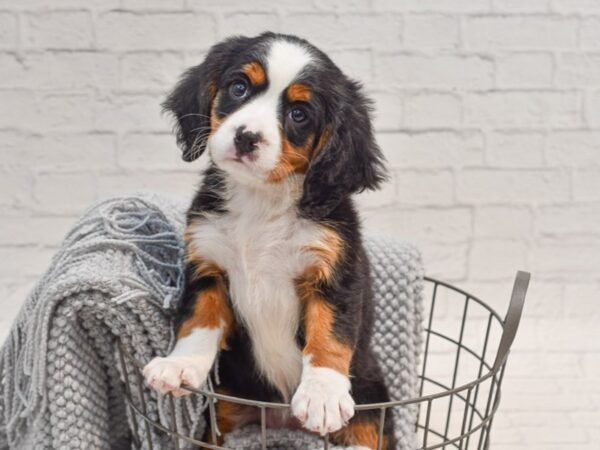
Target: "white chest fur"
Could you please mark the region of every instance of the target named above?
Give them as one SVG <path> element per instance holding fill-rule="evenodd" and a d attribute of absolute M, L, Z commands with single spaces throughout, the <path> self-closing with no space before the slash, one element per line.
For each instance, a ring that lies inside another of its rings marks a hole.
<path fill-rule="evenodd" d="M 193 247 L 202 259 L 213 262 L 226 271 L 229 277 L 231 299 L 238 318 L 244 322 L 252 341 L 254 356 L 260 370 L 283 394 L 288 399 L 299 384 L 302 370 L 302 353 L 295 340 L 300 318 L 301 306 L 297 295 L 294 281 L 313 260 L 312 256 L 305 251 L 306 247 L 320 240 L 322 232 L 313 222 L 298 218 L 288 194 L 274 193 L 272 198 L 265 197 L 265 191 L 255 192 L 241 190 L 233 193 L 227 204 L 228 213 L 220 215 L 212 215 L 196 221 L 188 231 L 193 241 Z"/>

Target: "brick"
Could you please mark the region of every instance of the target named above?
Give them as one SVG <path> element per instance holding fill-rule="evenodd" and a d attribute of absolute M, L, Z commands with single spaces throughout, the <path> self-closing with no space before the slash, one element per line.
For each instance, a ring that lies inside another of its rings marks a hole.
<path fill-rule="evenodd" d="M 426 92 L 408 96 L 405 103 L 405 124 L 410 127 L 422 128 L 433 127 L 439 127 L 448 128 L 460 126 L 461 118 L 462 114 L 460 98 L 455 94 L 440 92 Z"/>
<path fill-rule="evenodd" d="M 181 153 L 175 142 L 175 138 L 170 134 L 144 134 L 134 133 L 125 135 L 119 142 L 118 155 L 119 166 L 130 169 L 136 169 L 142 166 L 147 170 L 162 169 L 178 169 L 180 170 L 188 168 L 186 163 L 181 158 Z"/>
<path fill-rule="evenodd" d="M 600 91 L 594 91 L 586 93 L 585 111 L 585 115 L 587 122 L 591 125 L 596 127 L 600 126 Z"/>
<path fill-rule="evenodd" d="M 428 275 L 442 279 L 451 282 L 457 280 L 464 280 L 467 275 L 467 264 L 468 244 L 464 243 L 456 244 L 435 244 L 423 241 L 418 243 L 419 250 L 422 254 L 424 266 Z M 400 236 L 404 239 L 405 236 L 409 236 L 407 239 L 413 239 L 409 235 L 395 231 L 393 236 Z"/>
<path fill-rule="evenodd" d="M 537 378 L 541 380 L 553 378 L 581 378 L 583 372 L 579 361 L 580 357 L 571 351 L 563 352 L 556 351 L 542 354 L 538 351 L 528 352 L 521 352 L 515 351 L 510 354 L 508 369 L 511 377 L 522 377 Z M 521 407 L 516 409 L 519 411 L 540 411 L 528 406 L 525 402 Z M 541 325 L 546 326 L 547 320 L 543 320 Z"/>
<path fill-rule="evenodd" d="M 396 172 L 398 181 L 397 200 L 403 205 L 451 205 L 454 201 L 454 178 L 453 173 L 449 170 L 401 170 Z"/>
<path fill-rule="evenodd" d="M 373 123 L 376 130 L 397 130 L 404 121 L 404 100 L 403 96 L 397 93 L 389 92 L 378 92 L 369 92 L 368 97 L 374 100 Z"/>
<path fill-rule="evenodd" d="M 0 90 L 0 103 L 3 107 L 0 110 L 0 122 L 3 128 L 35 129 L 42 116 L 41 112 L 33 91 L 29 90 L 20 89 L 18 90 Z"/>
<path fill-rule="evenodd" d="M 480 280 L 495 280 L 512 279 L 516 270 L 522 270 L 527 268 L 526 259 L 526 244 L 522 242 L 507 240 L 479 240 L 472 245 L 469 260 L 469 274 L 471 279 Z"/>
<path fill-rule="evenodd" d="M 367 227 L 382 233 L 405 236 L 410 240 L 446 245 L 466 242 L 471 234 L 472 228 L 472 212 L 467 208 L 445 208 L 441 209 L 429 208 L 420 208 L 410 209 L 402 207 L 398 207 L 391 210 L 377 210 L 365 215 Z"/>
<path fill-rule="evenodd" d="M 24 42 L 27 47 L 55 49 L 74 49 L 91 48 L 93 44 L 93 29 L 91 15 L 88 11 L 45 11 L 25 15 L 24 26 Z"/>
<path fill-rule="evenodd" d="M 546 151 L 546 158 L 549 165 L 565 167 L 572 166 L 581 166 L 600 165 L 600 132 L 574 130 L 576 131 L 557 131 L 550 134 Z"/>
<path fill-rule="evenodd" d="M 18 38 L 18 23 L 17 18 L 14 14 L 6 12 L 0 12 L 0 48 L 15 48 Z"/>
<path fill-rule="evenodd" d="M 5 206 L 14 206 L 18 207 L 29 206 L 32 202 L 32 191 L 31 186 L 32 180 L 32 176 L 27 170 L 12 170 L 8 171 L 4 170 L 0 172 L 0 205 Z"/>
<path fill-rule="evenodd" d="M 40 128 L 51 130 L 79 130 L 84 129 L 88 130 L 93 127 L 94 119 L 93 103 L 94 99 L 93 95 L 87 93 L 82 94 L 49 94 L 42 97 L 40 103 L 43 107 L 43 113 L 42 118 L 38 124 Z"/>
<path fill-rule="evenodd" d="M 576 171 L 573 177 L 573 195 L 575 200 L 580 201 L 600 201 L 600 169 L 595 168 L 593 169 L 582 169 Z"/>
<path fill-rule="evenodd" d="M 549 203 L 568 200 L 570 187 L 569 176 L 565 171 L 544 169 L 538 170 L 498 170 L 476 169 L 465 169 L 459 175 L 457 185 L 457 193 L 459 200 L 479 204 L 502 203 L 522 204 L 537 203 Z"/>
<path fill-rule="evenodd" d="M 178 50 L 197 48 L 208 48 L 216 42 L 216 28 L 213 17 L 209 14 L 194 14 L 189 12 L 175 13 L 157 13 L 139 14 L 123 11 L 110 11 L 102 14 L 98 17 L 96 27 L 98 45 L 102 48 L 107 48 L 121 50 L 165 50 L 169 49 Z"/>
<path fill-rule="evenodd" d="M 525 1 L 519 0 L 492 0 L 493 7 L 493 11 L 515 13 L 523 13 L 546 12 L 550 10 L 551 4 L 551 0 L 529 0 Z"/>
<path fill-rule="evenodd" d="M 45 245 L 54 246 L 61 241 L 68 231 L 73 225 L 75 219 L 70 217 L 46 217 L 17 216 L 13 217 L 5 218 L 0 222 L 0 245 Z"/>
<path fill-rule="evenodd" d="M 600 12 L 600 5 L 597 1 L 593 0 L 555 0 L 554 4 L 554 8 L 559 12 L 564 13 L 596 13 Z"/>
<path fill-rule="evenodd" d="M 559 55 L 556 72 L 556 81 L 558 86 L 570 88 L 578 88 L 582 86 L 588 86 L 595 87 L 600 86 L 600 53 L 568 53 Z"/>
<path fill-rule="evenodd" d="M 379 46 L 384 41 L 387 48 L 399 47 L 401 39 L 401 17 L 391 14 L 384 15 L 364 14 L 345 14 L 341 15 L 330 13 L 293 13 L 283 17 L 282 28 L 286 33 L 305 36 L 308 23 L 312 32 L 309 40 L 314 44 L 326 50 L 338 48 L 362 48 Z"/>
<path fill-rule="evenodd" d="M 402 1 L 390 0 L 374 0 L 373 6 L 376 10 L 385 11 L 431 12 L 482 12 L 489 11 L 490 7 L 490 0 L 454 0 L 450 1 L 442 0 L 406 0 Z"/>
<path fill-rule="evenodd" d="M 132 53 L 127 53 L 122 56 L 120 61 L 121 87 L 127 91 L 164 90 L 171 89 L 185 69 L 185 65 L 181 54 L 173 52 L 136 52 Z"/>
<path fill-rule="evenodd" d="M 578 23 L 576 19 L 557 16 L 479 16 L 469 18 L 466 22 L 464 32 L 464 39 L 468 47 L 472 49 L 546 49 L 550 50 L 574 48 L 578 47 Z"/>
<path fill-rule="evenodd" d="M 422 88 L 467 89 L 485 89 L 493 86 L 493 63 L 489 59 L 478 56 L 462 56 L 444 55 L 430 56 L 400 53 L 384 53 L 377 55 L 375 62 L 375 71 L 378 82 L 382 85 L 390 85 L 403 88 L 410 87 Z"/>
<path fill-rule="evenodd" d="M 238 13 L 226 14 L 219 25 L 218 38 L 223 39 L 233 35 L 239 34 L 242 29 L 245 35 L 250 36 L 257 35 L 267 31 L 277 32 L 281 31 L 280 19 L 275 13 L 256 13 L 240 12 Z"/>
<path fill-rule="evenodd" d="M 600 235 L 600 230 L 597 225 L 600 221 L 600 204 L 592 203 L 588 204 L 566 204 L 558 206 L 552 206 L 540 208 L 537 220 L 537 228 L 540 233 L 554 235 L 554 236 L 575 235 L 581 236 L 586 235 Z"/>
<path fill-rule="evenodd" d="M 155 10 L 165 11 L 163 10 L 173 11 L 182 10 L 185 5 L 185 0 L 171 0 L 167 2 L 160 0 L 122 0 L 122 5 L 124 9 L 133 10 L 150 10 L 157 11 Z"/>
<path fill-rule="evenodd" d="M 371 62 L 372 58 L 370 50 L 334 50 L 328 54 L 335 64 L 348 76 L 363 83 L 371 82 L 373 78 L 373 68 Z"/>
<path fill-rule="evenodd" d="M 483 205 L 475 210 L 475 236 L 483 238 L 509 238 L 524 239 L 528 237 L 532 231 L 533 227 L 533 215 L 530 209 L 526 207 L 512 206 L 487 206 Z"/>
<path fill-rule="evenodd" d="M 543 165 L 545 140 L 544 135 L 539 133 L 519 132 L 500 132 L 490 133 L 487 140 L 487 159 L 489 164 L 495 167 L 539 167 Z"/>
<path fill-rule="evenodd" d="M 80 0 L 53 0 L 51 6 L 52 9 L 60 9 L 60 10 L 77 8 L 81 9 L 84 7 L 91 10 L 98 11 L 116 8 L 120 6 L 121 0 L 87 0 L 84 5 Z M 25 10 L 31 10 L 48 8 L 38 0 L 20 0 L 16 2 L 12 0 L 0 0 L 0 8 L 4 9 Z"/>
<path fill-rule="evenodd" d="M 497 75 L 498 85 L 504 88 L 551 87 L 553 76 L 553 58 L 551 54 L 543 53 L 510 53 L 497 57 Z"/>
<path fill-rule="evenodd" d="M 26 69 L 21 60 L 17 56 L 16 54 L 6 53 L 0 53 L 0 87 L 4 88 L 7 87 L 26 87 L 28 84 L 25 77 Z"/>
<path fill-rule="evenodd" d="M 403 133 L 379 133 L 378 140 L 391 168 L 420 167 L 459 167 L 473 165 L 478 165 L 483 162 L 483 143 L 480 135 L 476 133 L 462 133 L 438 131 L 433 132 Z"/>
<path fill-rule="evenodd" d="M 507 91 L 503 92 L 468 93 L 464 100 L 464 124 L 473 126 L 512 127 L 572 126 L 581 124 L 581 118 L 578 93 L 572 92 L 541 91 Z"/>
<path fill-rule="evenodd" d="M 46 133 L 42 136 L 29 136 L 24 139 L 19 150 L 20 154 L 7 155 L 5 159 L 14 165 L 21 166 L 32 166 L 39 171 L 51 171 L 55 172 L 64 171 L 88 171 L 111 168 L 115 167 L 115 158 L 116 140 L 113 135 L 96 133 L 82 134 L 67 133 L 63 134 Z"/>
<path fill-rule="evenodd" d="M 82 51 L 78 52 L 60 51 L 28 54 L 25 58 L 25 63 L 28 68 L 25 78 L 30 86 L 36 86 L 37 89 L 62 90 L 84 89 L 85 88 L 96 89 L 117 88 L 119 84 L 119 67 L 118 58 L 115 54 Z"/>
<path fill-rule="evenodd" d="M 537 244 L 533 252 L 532 265 L 532 270 L 539 277 L 585 281 L 591 276 L 597 276 L 600 270 L 600 244 L 594 241 L 586 242 L 572 242 L 566 239 L 556 241 L 552 239 L 550 240 L 543 240 Z M 586 345 L 582 341 L 581 345 Z"/>
<path fill-rule="evenodd" d="M 142 192 L 153 192 L 169 196 L 180 201 L 191 201 L 196 188 L 200 179 L 199 173 L 187 172 L 169 172 L 165 171 L 157 172 L 151 172 L 135 170 L 131 172 L 126 171 L 121 173 L 108 173 L 98 178 L 97 190 L 99 198 L 106 198 Z M 203 163 L 196 165 L 202 167 Z"/>
<path fill-rule="evenodd" d="M 34 193 L 37 204 L 37 210 L 42 211 L 56 213 L 60 213 L 81 214 L 96 198 L 95 192 L 96 192 L 94 176 L 89 173 L 61 174 L 46 173 L 37 175 L 34 187 Z"/>
<path fill-rule="evenodd" d="M 581 24 L 580 31 L 581 46 L 585 49 L 600 49 L 600 17 L 590 17 L 583 19 Z"/>
<path fill-rule="evenodd" d="M 527 318 L 535 318 L 554 319 L 563 317 L 565 313 L 565 304 L 568 304 L 568 300 L 565 301 L 565 288 L 563 284 L 559 282 L 554 282 L 554 280 L 543 280 L 537 279 L 534 273 L 528 290 L 526 308 L 525 313 Z"/>
<path fill-rule="evenodd" d="M 239 11 L 248 10 L 248 3 L 243 0 L 186 0 L 187 7 L 200 11 L 211 11 L 218 9 L 227 11 L 234 10 Z M 280 0 L 276 3 L 278 7 L 289 11 L 298 10 L 302 10 L 304 11 L 312 9 L 312 5 L 310 6 L 305 3 L 294 0 Z M 271 11 L 273 8 L 273 4 L 272 0 L 254 0 L 250 9 L 253 11 Z M 348 3 L 353 3 L 359 0 L 352 0 Z M 330 5 L 336 5 L 332 1 Z"/>
<path fill-rule="evenodd" d="M 161 115 L 161 108 L 160 103 L 163 99 L 155 95 L 135 94 L 118 94 L 120 95 L 98 98 L 96 106 L 96 126 L 100 129 L 109 131 L 120 130 L 134 130 L 157 131 L 167 132 L 170 131 L 170 125 L 167 119 Z"/>
<path fill-rule="evenodd" d="M 371 0 L 330 0 L 326 2 L 314 2 L 314 8 L 318 10 L 329 10 L 350 11 L 354 10 L 367 11 L 370 9 Z M 292 5 L 295 3 L 291 1 Z"/>
<path fill-rule="evenodd" d="M 2 260 L 6 262 L 0 266 L 0 280 L 9 279 L 20 281 L 28 278 L 41 276 L 47 268 L 55 250 L 34 246 L 28 247 L 10 247 L 0 249 L 2 253 Z"/>
<path fill-rule="evenodd" d="M 404 19 L 404 31 L 403 42 L 406 47 L 411 48 L 425 48 L 452 49 L 457 47 L 459 43 L 459 26 L 456 17 L 440 15 L 420 15 L 407 15 Z"/>
<path fill-rule="evenodd" d="M 565 291 L 564 295 L 565 301 L 565 317 L 570 318 L 578 318 L 582 320 L 588 321 L 597 319 L 600 315 L 600 311 L 598 307 L 598 292 L 600 292 L 600 283 L 596 282 L 588 282 L 578 283 L 570 283 L 565 286 Z M 600 379 L 600 364 L 597 364 L 595 369 L 591 374 L 589 370 L 585 370 L 588 376 L 595 375 Z M 584 360 L 583 367 L 589 369 L 586 365 Z"/>

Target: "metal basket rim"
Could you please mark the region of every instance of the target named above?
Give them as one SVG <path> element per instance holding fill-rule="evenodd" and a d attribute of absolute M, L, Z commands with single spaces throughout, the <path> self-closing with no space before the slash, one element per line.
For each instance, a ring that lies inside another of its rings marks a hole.
<path fill-rule="evenodd" d="M 454 388 L 427 395 L 422 395 L 408 399 L 385 402 L 355 405 L 356 410 L 378 410 L 428 402 L 442 397 L 451 396 L 460 392 L 471 389 L 476 386 L 497 375 L 506 360 L 520 319 L 522 304 L 529 280 L 529 274 L 525 272 L 517 272 L 513 293 L 506 318 L 512 318 L 510 333 L 513 336 L 506 336 L 508 321 L 502 319 L 494 309 L 478 298 L 463 290 L 443 281 L 424 275 L 423 280 L 439 285 L 465 295 L 467 299 L 475 301 L 490 312 L 502 327 L 503 332 L 497 352 L 497 357 L 491 369 L 474 380 Z M 244 405 L 274 409 L 290 409 L 290 403 L 257 401 L 218 393 L 206 388 L 194 388 L 187 386 L 180 386 L 191 393 L 200 394 L 211 400 L 215 399 Z M 126 350 L 120 341 L 119 349 L 134 365 L 140 373 L 144 365 Z M 515 294 L 522 294 L 522 298 L 516 299 L 521 296 Z"/>

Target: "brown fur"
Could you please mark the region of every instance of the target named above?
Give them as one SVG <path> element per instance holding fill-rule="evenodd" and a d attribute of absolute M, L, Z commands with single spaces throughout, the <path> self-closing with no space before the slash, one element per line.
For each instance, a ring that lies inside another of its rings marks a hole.
<path fill-rule="evenodd" d="M 334 276 L 334 268 L 341 255 L 343 248 L 340 236 L 332 229 L 324 227 L 324 238 L 319 242 L 303 249 L 315 256 L 316 260 L 315 264 L 311 265 L 297 281 L 297 285 L 300 297 L 303 301 L 306 344 L 303 353 L 311 356 L 311 364 L 315 367 L 325 367 L 333 369 L 343 374 L 348 375 L 353 352 L 353 348 L 336 337 L 333 331 L 334 313 L 331 305 L 326 302 L 319 290 L 319 284 L 331 280 Z"/>
<path fill-rule="evenodd" d="M 367 422 L 351 421 L 349 425 L 337 432 L 332 436 L 334 441 L 338 444 L 350 446 L 353 445 L 363 446 L 373 450 L 377 449 L 378 431 L 378 425 L 373 422 Z M 383 435 L 382 450 L 388 450 L 388 445 L 387 438 Z"/>
<path fill-rule="evenodd" d="M 253 85 L 263 85 L 266 81 L 266 75 L 264 70 L 260 64 L 256 62 L 252 62 L 244 65 L 242 69 L 243 72 L 248 78 Z"/>
<path fill-rule="evenodd" d="M 333 369 L 344 375 L 348 376 L 353 352 L 353 348 L 336 337 L 333 331 L 334 315 L 331 307 L 318 293 L 314 293 L 307 300 L 305 304 L 305 326 L 306 344 L 302 353 L 312 356 L 310 362 L 312 367 L 324 367 Z"/>
<path fill-rule="evenodd" d="M 311 92 L 309 87 L 303 84 L 296 83 L 289 86 L 287 90 L 287 95 L 290 102 L 309 102 L 311 97 Z"/>
<path fill-rule="evenodd" d="M 289 175 L 293 173 L 305 173 L 310 161 L 310 154 L 314 138 L 314 137 L 309 138 L 304 146 L 298 147 L 293 145 L 284 137 L 282 137 L 282 153 L 279 161 L 276 167 L 271 172 L 268 177 L 268 182 L 273 183 L 280 182 Z"/>

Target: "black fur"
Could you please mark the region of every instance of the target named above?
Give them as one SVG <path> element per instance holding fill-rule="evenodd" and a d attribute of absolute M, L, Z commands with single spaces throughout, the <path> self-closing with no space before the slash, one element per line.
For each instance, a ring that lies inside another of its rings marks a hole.
<path fill-rule="evenodd" d="M 327 143 L 310 163 L 304 180 L 302 196 L 297 205 L 299 215 L 334 228 L 341 238 L 345 249 L 331 281 L 319 287 L 334 312 L 334 332 L 339 340 L 352 346 L 354 350 L 351 366 L 352 395 L 357 404 L 382 402 L 389 400 L 380 367 L 369 347 L 373 322 L 373 302 L 369 266 L 362 242 L 359 219 L 350 196 L 365 189 L 377 189 L 386 177 L 381 152 L 374 139 L 370 117 L 370 104 L 361 91 L 360 85 L 346 77 L 326 55 L 305 41 L 295 37 L 267 33 L 255 38 L 236 37 L 214 46 L 203 63 L 188 70 L 163 105 L 175 116 L 177 139 L 186 161 L 196 159 L 204 150 L 207 142 L 202 137 L 210 123 L 212 104 L 215 99 L 211 86 L 217 86 L 221 92 L 238 73 L 243 63 L 263 58 L 264 43 L 270 39 L 285 39 L 300 43 L 310 50 L 319 63 L 301 75 L 301 81 L 311 86 L 310 118 L 308 122 L 299 127 L 287 121 L 285 111 L 292 106 L 282 99 L 281 128 L 290 142 L 299 145 L 312 135 L 316 146 L 322 135 Z M 264 401 L 283 401 L 279 391 L 260 375 L 254 360 L 247 331 L 240 320 L 228 338 L 226 350 L 220 352 L 219 360 L 221 386 L 233 395 Z M 188 224 L 207 214 L 227 214 L 227 199 L 222 189 L 225 173 L 212 165 L 206 172 L 202 185 L 193 202 L 188 215 Z M 191 313 L 198 292 L 214 281 L 208 279 L 188 281 L 180 313 L 180 322 Z M 218 117 L 224 117 L 242 105 L 223 94 L 216 103 Z M 379 412 L 357 412 L 353 421 L 377 423 Z M 390 443 L 388 450 L 395 449 L 391 414 L 387 414 L 385 430 Z M 298 346 L 304 346 L 304 328 L 302 324 L 297 331 Z M 188 267 L 188 274 L 193 273 L 193 267 Z"/>

